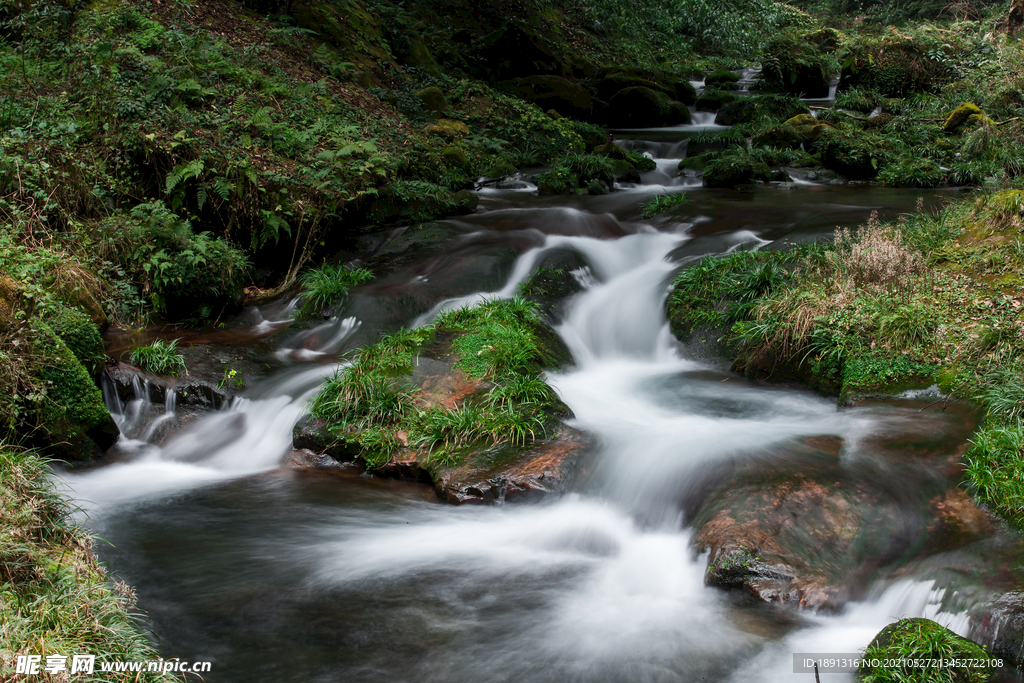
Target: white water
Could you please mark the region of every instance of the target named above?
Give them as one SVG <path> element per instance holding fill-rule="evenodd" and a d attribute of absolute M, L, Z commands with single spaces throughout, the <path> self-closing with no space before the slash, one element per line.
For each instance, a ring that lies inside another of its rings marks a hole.
<path fill-rule="evenodd" d="M 308 571 L 307 589 L 314 591 L 357 585 L 384 586 L 440 572 L 464 588 L 496 581 L 553 585 L 539 596 L 535 607 L 517 621 L 500 651 L 481 654 L 466 679 L 486 680 L 488 670 L 512 670 L 522 657 L 546 662 L 553 670 L 583 680 L 609 670 L 609 680 L 652 681 L 718 679 L 724 669 L 739 682 L 792 680 L 792 652 L 858 652 L 883 625 L 904 616 L 929 615 L 964 633 L 967 618 L 937 612 L 942 596 L 929 582 L 906 581 L 880 587 L 869 601 L 849 604 L 838 616 L 804 615 L 805 625 L 780 638 L 740 615 L 721 591 L 703 586 L 706 558 L 692 555 L 691 536 L 672 501 L 711 463 L 764 454 L 775 444 L 803 435 L 843 435 L 850 449 L 872 428 L 871 417 L 856 411 L 836 412 L 835 404 L 800 392 L 755 388 L 737 381 L 695 382 L 686 375 L 708 367 L 686 357 L 670 333 L 662 310 L 667 286 L 676 268 L 666 257 L 683 236 L 644 231 L 614 240 L 552 235 L 520 257 L 503 289 L 443 302 L 420 321 L 446 308 L 470 304 L 484 297 L 511 297 L 548 248 L 572 248 L 590 264 L 591 285 L 573 300 L 558 331 L 572 350 L 578 366 L 549 380 L 576 414 L 575 425 L 599 438 L 601 453 L 596 496 L 574 495 L 542 506 L 493 508 L 431 506 L 380 513 L 370 519 L 340 509 L 333 518 L 312 520 L 283 546 L 270 550 Z M 160 448 L 137 440 L 126 444 L 137 452 L 136 460 L 66 477 L 67 485 L 92 515 L 124 513 L 124 505 L 206 484 L 274 469 L 291 446 L 291 430 L 324 377 L 337 366 L 309 365 L 285 371 L 260 395 L 242 400 L 189 426 Z M 327 340 L 312 348 L 285 345 L 285 357 L 302 360 L 335 348 L 358 325 L 355 320 L 325 322 L 317 338 Z"/>

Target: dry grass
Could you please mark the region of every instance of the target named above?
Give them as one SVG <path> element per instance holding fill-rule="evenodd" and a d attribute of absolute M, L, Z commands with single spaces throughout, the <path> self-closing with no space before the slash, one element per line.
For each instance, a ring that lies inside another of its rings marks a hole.
<path fill-rule="evenodd" d="M 835 233 L 835 251 L 829 255 L 828 261 L 840 290 L 847 294 L 858 288 L 881 290 L 889 293 L 908 292 L 916 282 L 916 277 L 924 271 L 925 262 L 918 252 L 904 245 L 901 231 L 894 227 L 882 228 L 879 223 L 877 212 L 873 212 L 868 222 L 855 236 L 847 229 L 837 229 Z"/>

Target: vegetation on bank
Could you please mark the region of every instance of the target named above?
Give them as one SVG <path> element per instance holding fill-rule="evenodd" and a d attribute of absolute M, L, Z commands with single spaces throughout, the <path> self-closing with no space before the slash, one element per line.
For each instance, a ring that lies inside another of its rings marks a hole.
<path fill-rule="evenodd" d="M 1024 490 L 1019 481 L 1024 428 L 1020 406 L 1024 404 L 1024 328 L 1022 324 L 1024 261 L 1021 233 L 1024 223 L 1024 194 L 1016 189 L 981 195 L 973 202 L 954 202 L 934 214 L 915 213 L 885 225 L 873 218 L 858 231 L 837 231 L 834 241 L 798 246 L 788 251 L 740 251 L 720 257 L 708 257 L 685 267 L 675 281 L 667 305 L 672 329 L 680 339 L 709 347 L 733 360 L 733 368 L 762 379 L 801 382 L 846 401 L 865 395 L 886 394 L 937 384 L 943 392 L 980 403 L 987 415 L 966 456 L 969 485 L 988 506 L 1020 528 L 1024 528 Z"/>
<path fill-rule="evenodd" d="M 380 467 L 399 451 L 419 451 L 431 462 L 447 465 L 458 463 L 468 451 L 500 445 L 525 446 L 548 434 L 566 409 L 544 380 L 543 369 L 563 366 L 570 359 L 554 332 L 543 326 L 535 305 L 518 298 L 510 300 L 494 300 L 442 313 L 433 323 L 420 328 L 392 333 L 356 352 L 351 363 L 327 382 L 313 401 L 311 413 L 326 420 L 334 436 L 356 447 L 358 457 L 370 467 Z M 454 394 L 450 404 L 433 400 L 430 390 L 420 384 L 424 377 L 416 375 L 421 356 L 444 362 L 443 374 L 456 373 L 453 381 L 464 383 Z"/>
<path fill-rule="evenodd" d="M 72 521 L 66 502 L 55 489 L 46 462 L 36 454 L 0 444 L 0 598 L 0 665 L 4 678 L 14 673 L 17 655 L 43 655 L 41 667 L 46 665 L 46 655 L 65 654 L 69 671 L 73 654 L 96 655 L 95 675 L 75 674 L 74 681 L 133 681 L 180 680 L 177 676 L 147 673 L 100 673 L 101 662 L 159 660 L 134 611 L 135 592 L 121 581 L 111 583 L 92 553 L 92 538 Z M 70 680 L 65 675 L 43 673 L 32 678 L 44 681 Z"/>

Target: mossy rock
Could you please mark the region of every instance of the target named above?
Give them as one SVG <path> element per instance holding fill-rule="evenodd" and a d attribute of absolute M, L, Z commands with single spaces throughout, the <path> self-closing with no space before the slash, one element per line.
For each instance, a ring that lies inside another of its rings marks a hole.
<path fill-rule="evenodd" d="M 684 171 L 688 170 L 702 172 L 706 164 L 706 161 L 703 155 L 697 154 L 698 155 L 688 156 L 680 161 L 678 165 L 678 171 Z"/>
<path fill-rule="evenodd" d="M 857 397 L 880 395 L 885 396 L 894 395 L 908 390 L 926 388 L 934 382 L 936 366 L 911 358 L 904 354 L 877 351 L 855 354 L 842 363 L 840 402 L 845 403 Z"/>
<path fill-rule="evenodd" d="M 416 93 L 416 95 L 421 101 L 425 110 L 430 112 L 441 113 L 448 111 L 449 107 L 447 100 L 442 90 L 435 86 L 430 86 Z"/>
<path fill-rule="evenodd" d="M 56 335 L 60 337 L 82 365 L 88 370 L 91 375 L 95 373 L 105 357 L 103 343 L 99 331 L 88 315 L 77 309 L 62 306 L 55 314 L 47 317 L 47 323 Z"/>
<path fill-rule="evenodd" d="M 44 359 L 38 378 L 46 389 L 46 398 L 38 407 L 36 416 L 40 429 L 28 435 L 29 441 L 44 452 L 65 460 L 88 460 L 111 447 L 119 436 L 119 430 L 104 404 L 102 394 L 86 369 L 71 350 L 48 324 L 38 323 L 34 329 L 39 338 L 34 352 Z"/>
<path fill-rule="evenodd" d="M 754 146 L 772 147 L 786 149 L 798 149 L 804 140 L 803 135 L 790 125 L 783 124 L 771 126 L 759 132 L 752 137 L 751 141 Z"/>
<path fill-rule="evenodd" d="M 719 68 L 708 74 L 705 78 L 705 85 L 734 83 L 740 80 L 741 76 L 733 71 L 723 68 Z"/>
<path fill-rule="evenodd" d="M 783 126 L 789 127 L 796 131 L 803 142 L 816 142 L 827 130 L 833 130 L 832 127 L 820 121 L 811 114 L 801 114 L 788 119 Z"/>
<path fill-rule="evenodd" d="M 587 194 L 593 196 L 597 196 L 604 195 L 609 193 L 609 188 L 604 182 L 595 179 L 590 182 L 585 189 Z"/>
<path fill-rule="evenodd" d="M 958 635 L 935 622 L 924 618 L 908 618 L 889 625 L 880 631 L 868 646 L 858 674 L 866 683 L 901 680 L 929 681 L 936 680 L 950 681 L 954 683 L 987 683 L 995 671 L 989 666 L 966 667 L 962 666 L 919 664 L 905 667 L 886 666 L 886 662 L 911 659 L 922 660 L 987 660 L 992 659 L 982 646 Z M 871 663 L 877 659 L 880 663 L 878 667 L 872 667 Z"/>
<path fill-rule="evenodd" d="M 964 103 L 949 114 L 943 125 L 943 130 L 949 132 L 954 131 L 964 123 L 972 116 L 977 115 L 983 115 L 984 113 L 978 106 L 972 103 Z"/>
<path fill-rule="evenodd" d="M 859 122 L 861 128 L 868 130 L 874 130 L 882 128 L 888 124 L 893 120 L 894 115 L 883 112 Z"/>
<path fill-rule="evenodd" d="M 809 114 L 810 110 L 808 106 L 795 97 L 769 94 L 738 98 L 733 102 L 727 103 L 720 108 L 714 122 L 720 125 L 733 125 L 761 120 L 780 123 L 800 114 Z"/>
<path fill-rule="evenodd" d="M 427 125 L 424 129 L 425 133 L 449 140 L 454 140 L 462 138 L 469 134 L 469 129 L 467 124 L 461 121 L 441 118 L 435 123 Z"/>
<path fill-rule="evenodd" d="M 627 160 L 627 152 L 621 147 L 610 140 L 593 148 L 593 153 L 616 159 Z"/>
<path fill-rule="evenodd" d="M 634 86 L 619 91 L 609 101 L 606 115 L 609 125 L 620 127 L 638 127 L 642 128 L 690 123 L 690 113 L 686 106 L 679 102 L 670 99 L 668 95 L 648 87 Z"/>
<path fill-rule="evenodd" d="M 735 155 L 724 155 L 710 162 L 705 166 L 703 181 L 705 186 L 709 188 L 733 188 L 743 185 L 748 185 L 758 181 L 767 182 L 771 179 L 771 170 L 765 163 L 752 160 L 747 155 L 737 154 Z"/>
<path fill-rule="evenodd" d="M 575 118 L 588 118 L 593 112 L 593 97 L 589 91 L 579 83 L 564 77 L 555 75 L 540 75 L 514 79 L 500 83 L 499 87 L 509 93 L 533 103 L 545 110 L 554 110 L 561 116 L 569 116 Z"/>
<path fill-rule="evenodd" d="M 4 326 L 14 319 L 15 312 L 21 309 L 22 302 L 22 294 L 17 282 L 13 279 L 0 273 L 0 326 Z"/>
<path fill-rule="evenodd" d="M 736 101 L 737 96 L 728 91 L 715 88 L 711 88 L 704 91 L 696 100 L 695 105 L 697 110 L 707 112 L 719 110 L 723 105 Z"/>
<path fill-rule="evenodd" d="M 457 147 L 450 146 L 443 149 L 440 154 L 445 161 L 451 165 L 460 168 L 464 168 L 468 165 L 469 161 L 465 151 Z"/>
<path fill-rule="evenodd" d="M 479 196 L 468 190 L 460 190 L 452 194 L 450 202 L 452 214 L 459 215 L 472 213 L 477 209 L 479 202 Z"/>
<path fill-rule="evenodd" d="M 840 131 L 830 129 L 825 131 L 816 143 L 816 148 L 821 157 L 823 166 L 849 179 L 860 180 L 874 178 L 888 159 L 885 141 L 873 133 L 851 129 Z"/>

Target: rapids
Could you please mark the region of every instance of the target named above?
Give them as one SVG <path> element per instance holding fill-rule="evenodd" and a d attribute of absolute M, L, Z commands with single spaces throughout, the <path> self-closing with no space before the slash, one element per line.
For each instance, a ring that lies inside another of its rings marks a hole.
<path fill-rule="evenodd" d="M 442 256 L 423 257 L 362 288 L 346 309 L 312 329 L 279 334 L 274 370 L 225 408 L 188 423 L 160 444 L 151 441 L 153 423 L 176 413 L 174 401 L 152 406 L 143 387 L 126 406 L 108 391 L 108 405 L 125 433 L 110 464 L 62 474 L 62 481 L 104 543 L 97 549 L 114 573 L 136 587 L 164 657 L 214 662 L 206 681 L 613 682 L 810 680 L 792 673 L 794 652 L 858 652 L 882 626 L 902 616 L 926 615 L 965 635 L 971 630 L 964 595 L 986 596 L 966 568 L 957 587 L 911 562 L 899 577 L 881 572 L 837 613 L 817 613 L 761 604 L 742 594 L 704 586 L 707 557 L 693 552 L 689 515 L 707 491 L 707 478 L 737 459 L 773 459 L 797 438 L 826 434 L 844 438 L 843 463 L 874 457 L 864 438 L 918 421 L 913 408 L 898 405 L 837 410 L 835 402 L 801 390 L 748 384 L 711 359 L 696 358 L 670 335 L 663 308 L 669 285 L 682 262 L 704 252 L 787 239 L 798 241 L 862 222 L 874 208 L 888 215 L 913 207 L 922 192 L 809 185 L 792 191 L 766 187 L 743 193 L 692 191 L 688 203 L 647 223 L 637 207 L 654 192 L 682 189 L 667 171 L 679 158 L 659 159 L 659 167 L 639 185 L 600 198 L 545 198 L 515 189 L 482 191 L 480 212 L 447 222 L 455 234 Z M 421 484 L 368 477 L 354 468 L 332 477 L 301 474 L 279 467 L 291 448 L 291 432 L 323 379 L 341 368 L 337 355 L 390 326 L 423 324 L 443 309 L 493 297 L 510 297 L 552 250 L 573 250 L 589 265 L 576 274 L 586 288 L 569 303 L 557 329 L 577 359 L 574 368 L 548 378 L 575 415 L 573 424 L 598 438 L 593 470 L 577 492 L 557 500 L 490 508 L 444 506 Z M 293 299 L 248 312 L 242 322 L 253 336 L 286 328 L 296 305 Z M 682 154 L 686 145 L 637 142 L 655 155 Z M 494 257 L 495 249 L 513 252 L 511 260 Z"/>

